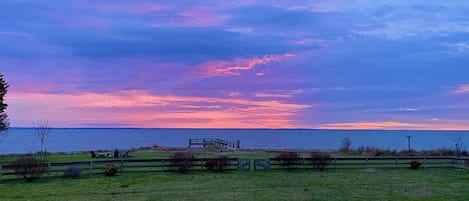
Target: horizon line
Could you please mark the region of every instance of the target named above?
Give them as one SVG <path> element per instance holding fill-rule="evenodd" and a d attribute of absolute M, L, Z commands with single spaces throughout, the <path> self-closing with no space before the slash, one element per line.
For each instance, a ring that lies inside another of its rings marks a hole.
<path fill-rule="evenodd" d="M 156 127 L 151 128 L 147 127 L 51 127 L 51 129 L 175 129 L 198 130 L 319 130 L 342 131 L 449 131 L 453 132 L 458 131 L 469 132 L 469 130 L 461 130 L 441 129 L 355 129 L 351 128 L 347 129 L 342 129 L 320 128 L 184 128 Z M 8 129 L 33 129 L 36 127 L 11 127 Z"/>

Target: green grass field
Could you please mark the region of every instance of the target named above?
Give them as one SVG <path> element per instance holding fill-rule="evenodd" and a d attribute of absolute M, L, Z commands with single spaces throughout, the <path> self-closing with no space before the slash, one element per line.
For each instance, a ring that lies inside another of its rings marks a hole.
<path fill-rule="evenodd" d="M 244 172 L 236 171 L 224 173 L 196 172 L 185 174 L 163 172 L 153 173 L 121 173 L 113 177 L 107 177 L 100 175 L 85 176 L 78 179 L 69 179 L 53 177 L 45 177 L 31 183 L 27 183 L 22 180 L 4 180 L 0 185 L 0 200 L 93 200 L 140 200 L 144 201 L 157 200 L 466 200 L 469 196 L 469 172 L 457 169 L 438 169 L 414 170 L 402 169 L 380 170 L 371 169 L 353 170 L 330 170 L 323 171 L 311 170 L 305 172 L 299 171 L 268 171 Z"/>
<path fill-rule="evenodd" d="M 56 177 L 53 172 L 29 184 L 21 179 L 10 176 L 0 182 L 0 201 L 12 200 L 138 200 L 147 201 L 154 200 L 466 200 L 469 196 L 469 171 L 460 169 L 446 168 L 411 170 L 406 168 L 396 169 L 364 169 L 338 169 L 295 171 L 280 170 L 262 171 L 234 171 L 223 173 L 215 173 L 204 171 L 197 171 L 186 174 L 163 172 L 128 172 L 124 171 L 113 177 L 106 177 L 102 174 L 84 175 L 78 179 Z M 55 154 L 48 156 L 49 162 L 90 161 L 89 153 L 80 153 L 71 155 Z M 131 157 L 136 159 L 153 158 L 166 158 L 170 154 L 163 152 L 134 152 Z M 271 153 L 230 153 L 229 157 L 254 158 L 265 158 L 275 156 Z M 17 157 L 0 157 L 1 164 L 5 164 Z M 195 153 L 199 157 L 214 155 L 205 153 Z"/>

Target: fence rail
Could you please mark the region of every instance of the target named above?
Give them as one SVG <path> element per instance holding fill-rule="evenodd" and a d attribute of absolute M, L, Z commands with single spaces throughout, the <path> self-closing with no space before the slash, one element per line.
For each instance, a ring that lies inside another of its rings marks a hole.
<path fill-rule="evenodd" d="M 383 168 L 387 169 L 394 168 L 409 168 L 410 161 L 417 160 L 422 163 L 422 168 L 465 168 L 469 167 L 469 158 L 445 157 L 333 157 L 329 162 L 328 169 L 352 169 L 375 168 Z M 48 175 L 53 176 L 62 176 L 62 174 L 67 168 L 72 167 L 78 168 L 82 170 L 84 175 L 100 174 L 105 165 L 111 163 L 118 167 L 121 172 L 160 172 L 175 171 L 175 166 L 171 164 L 172 159 L 121 159 L 117 160 L 98 160 L 74 162 L 66 162 L 48 163 Z M 286 169 L 282 164 L 282 158 L 252 159 L 229 158 L 226 170 L 249 170 L 249 171 Z M 293 165 L 289 168 L 298 169 L 313 169 L 311 158 L 300 158 L 293 161 Z M 205 163 L 213 158 L 198 158 L 193 160 L 192 170 L 205 170 Z M 0 165 L 0 179 L 14 175 L 13 167 L 7 165 Z"/>

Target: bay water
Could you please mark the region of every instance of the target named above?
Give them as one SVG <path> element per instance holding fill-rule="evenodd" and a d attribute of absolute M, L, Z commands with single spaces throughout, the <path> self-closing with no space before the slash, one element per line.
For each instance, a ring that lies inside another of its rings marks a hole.
<path fill-rule="evenodd" d="M 45 144 L 48 152 L 67 152 L 112 149 L 127 149 L 155 145 L 167 147 L 187 147 L 190 138 L 218 138 L 235 142 L 240 139 L 241 148 L 256 149 L 339 149 L 342 145 L 342 140 L 347 137 L 351 139 L 353 149 L 362 146 L 369 146 L 390 149 L 402 150 L 407 148 L 408 144 L 406 136 L 411 136 L 410 147 L 417 150 L 444 148 L 454 149 L 456 143 L 463 143 L 462 149 L 466 148 L 464 144 L 469 138 L 469 131 L 415 131 L 403 130 L 399 131 L 391 130 L 333 130 L 299 129 L 163 129 L 115 128 L 53 128 L 47 138 Z M 39 138 L 35 134 L 35 130 L 31 128 L 11 128 L 8 135 L 0 144 L 0 154 L 21 153 L 34 153 L 40 150 Z"/>

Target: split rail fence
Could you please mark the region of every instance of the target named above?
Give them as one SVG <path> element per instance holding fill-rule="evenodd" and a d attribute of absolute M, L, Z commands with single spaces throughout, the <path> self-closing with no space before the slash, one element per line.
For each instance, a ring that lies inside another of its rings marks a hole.
<path fill-rule="evenodd" d="M 410 161 L 417 160 L 422 163 L 421 168 L 469 168 L 469 158 L 445 157 L 333 157 L 326 169 L 352 169 L 375 168 L 391 169 L 398 168 L 409 168 Z M 89 175 L 102 174 L 105 165 L 110 163 L 119 167 L 121 172 L 165 172 L 176 171 L 175 166 L 171 165 L 171 159 L 120 159 L 118 160 L 97 160 L 77 162 L 70 162 L 48 163 L 48 171 L 46 175 L 53 176 L 62 176 L 64 171 L 70 167 L 81 168 L 83 175 Z M 275 170 L 286 169 L 281 163 L 282 159 L 277 158 L 257 159 L 251 159 L 229 158 L 229 162 L 225 170 L 230 171 L 240 170 L 243 171 Z M 300 158 L 294 162 L 293 169 L 313 169 L 310 158 Z M 14 178 L 14 172 L 11 166 L 7 165 L 0 165 L 0 179 Z M 193 161 L 192 170 L 205 170 L 205 163 L 211 158 L 198 158 Z"/>

